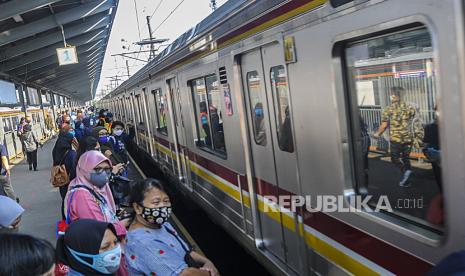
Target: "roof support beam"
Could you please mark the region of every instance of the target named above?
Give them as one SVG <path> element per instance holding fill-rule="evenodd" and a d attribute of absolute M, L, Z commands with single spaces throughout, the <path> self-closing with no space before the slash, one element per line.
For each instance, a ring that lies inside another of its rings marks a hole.
<path fill-rule="evenodd" d="M 56 55 L 56 48 L 59 48 L 63 46 L 61 43 L 57 43 L 45 48 L 29 53 L 22 57 L 5 62 L 0 65 L 0 71 L 4 72 L 13 70 L 20 67 L 40 60 L 48 57 L 51 58 Z M 103 42 L 103 37 L 104 39 L 107 31 L 103 29 L 95 31 L 89 33 L 69 40 L 68 42 L 72 45 L 76 46 L 89 45 L 89 47 L 93 47 Z M 89 43 L 93 41 L 95 43 Z M 90 48 L 85 51 L 87 52 Z"/>
<path fill-rule="evenodd" d="M 28 40 L 28 42 L 20 45 L 8 48 L 0 54 L 0 62 L 11 59 L 18 56 L 53 44 L 58 42 L 63 41 L 61 31 L 58 31 L 51 34 L 33 39 Z M 91 32 L 107 26 L 110 21 L 109 17 L 96 17 L 90 19 L 83 23 L 69 28 L 66 33 L 67 38 L 79 36 L 85 33 Z"/>
<path fill-rule="evenodd" d="M 24 68 L 17 69 L 12 71 L 9 71 L 9 74 L 17 76 L 28 74 L 28 72 L 30 72 L 35 71 L 52 64 L 57 64 L 55 65 L 59 66 L 58 62 L 58 58 L 55 56 L 51 56 L 53 57 L 47 57 L 41 60 L 34 62 L 30 64 Z M 78 59 L 79 63 L 83 63 L 88 61 L 88 59 L 85 55 L 84 47 L 82 46 L 77 48 L 78 55 Z M 69 66 L 74 66 L 72 65 L 66 65 Z M 104 49 L 98 48 L 102 50 Z"/>
<path fill-rule="evenodd" d="M 13 0 L 0 5 L 0 21 L 10 18 L 16 15 L 19 15 L 38 8 L 60 1 L 61 0 Z"/>
<path fill-rule="evenodd" d="M 40 33 L 77 20 L 108 10 L 115 5 L 112 0 L 98 0 L 61 12 L 41 19 L 0 33 L 0 46 L 28 37 L 35 34 Z"/>

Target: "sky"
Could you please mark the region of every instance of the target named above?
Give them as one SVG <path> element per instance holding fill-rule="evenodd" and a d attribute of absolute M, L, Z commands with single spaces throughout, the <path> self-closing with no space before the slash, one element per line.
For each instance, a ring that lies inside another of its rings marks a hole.
<path fill-rule="evenodd" d="M 147 24 L 146 17 L 153 15 L 150 21 L 154 38 L 166 38 L 170 40 L 164 43 L 156 53 L 160 53 L 165 46 L 172 42 L 178 37 L 211 13 L 210 0 L 119 0 L 119 4 L 108 44 L 101 75 L 99 85 L 97 89 L 97 95 L 103 90 L 107 90 L 112 83 L 114 88 L 117 83 L 110 79 L 117 76 L 121 79 L 118 84 L 120 84 L 127 79 L 126 58 L 111 55 L 127 52 L 139 51 L 140 46 L 132 44 L 138 41 L 149 38 L 149 34 Z M 127 59 L 129 63 L 129 70 L 131 75 L 140 69 L 146 63 L 132 59 Z M 143 60 L 148 60 L 149 52 L 137 54 L 131 54 L 128 56 L 137 57 Z M 216 0 L 218 8 L 228 0 Z M 149 50 L 149 45 L 142 47 L 142 50 Z M 166 21 L 162 23 L 170 13 L 172 13 Z M 173 13 L 173 11 L 179 4 L 179 6 Z M 136 5 L 138 15 L 136 17 Z M 123 49 L 124 46 L 130 49 Z M 158 48 L 159 44 L 154 47 Z"/>

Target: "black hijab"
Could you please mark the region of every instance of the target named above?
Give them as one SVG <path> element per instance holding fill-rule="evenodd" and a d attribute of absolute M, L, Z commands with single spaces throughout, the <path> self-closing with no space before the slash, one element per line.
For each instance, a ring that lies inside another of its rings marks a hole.
<path fill-rule="evenodd" d="M 116 231 L 113 225 L 109 223 L 88 219 L 80 219 L 70 224 L 64 236 L 60 236 L 57 242 L 56 251 L 57 259 L 76 271 L 87 276 L 96 276 L 107 275 L 96 271 L 88 266 L 75 259 L 67 248 L 68 247 L 78 252 L 93 255 L 99 254 L 100 247 L 106 230 L 109 229 L 116 235 Z M 84 257 L 82 258 L 90 262 L 92 261 Z"/>
<path fill-rule="evenodd" d="M 68 151 L 72 150 L 72 143 L 73 137 L 66 132 L 61 131 L 58 138 L 52 151 L 53 162 L 54 166 L 58 165 L 63 161 L 64 163 L 64 156 Z"/>

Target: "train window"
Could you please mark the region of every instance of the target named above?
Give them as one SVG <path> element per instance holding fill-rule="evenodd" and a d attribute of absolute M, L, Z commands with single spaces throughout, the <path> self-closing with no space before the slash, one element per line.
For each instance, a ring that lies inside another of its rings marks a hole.
<path fill-rule="evenodd" d="M 37 89 L 29 87 L 27 87 L 28 97 L 29 101 L 29 105 L 39 105 L 40 103 L 40 102 Z"/>
<path fill-rule="evenodd" d="M 260 77 L 257 71 L 252 71 L 247 73 L 247 83 L 249 94 L 249 98 L 252 114 L 252 121 L 254 129 L 254 139 L 256 144 L 260 145 L 265 146 L 267 142 L 266 133 L 266 129 L 264 117 L 265 115 L 263 101 L 261 97 Z"/>
<path fill-rule="evenodd" d="M 167 101 L 165 93 L 163 93 L 162 89 L 156 89 L 154 93 L 156 105 L 158 122 L 158 126 L 157 130 L 161 133 L 165 135 L 168 135 L 167 128 L 167 124 L 168 108 Z"/>
<path fill-rule="evenodd" d="M 275 102 L 276 122 L 277 133 L 278 141 L 279 146 L 282 151 L 293 152 L 294 150 L 293 140 L 293 136 L 291 124 L 291 120 L 289 106 L 289 92 L 286 72 L 284 65 L 280 65 L 271 68 L 270 73 L 271 85 Z"/>
<path fill-rule="evenodd" d="M 195 106 L 195 112 L 197 131 L 198 136 L 196 140 L 198 146 L 208 148 L 223 155 L 226 154 L 225 140 L 224 137 L 222 116 L 221 97 L 219 87 L 219 83 L 216 75 L 211 75 L 190 81 L 193 99 Z"/>
<path fill-rule="evenodd" d="M 136 101 L 137 105 L 136 108 L 137 116 L 139 124 L 143 124 L 143 120 L 142 107 L 141 99 L 140 95 L 136 95 Z"/>
<path fill-rule="evenodd" d="M 442 233 L 443 217 L 442 206 L 441 152 L 439 141 L 437 100 L 436 73 L 431 36 L 425 27 L 421 26 L 416 28 L 391 33 L 346 44 L 345 53 L 350 109 L 353 160 L 355 164 L 356 188 L 358 192 L 371 197 L 371 202 L 378 202 L 380 196 L 387 196 L 393 210 L 393 214 L 437 233 Z"/>

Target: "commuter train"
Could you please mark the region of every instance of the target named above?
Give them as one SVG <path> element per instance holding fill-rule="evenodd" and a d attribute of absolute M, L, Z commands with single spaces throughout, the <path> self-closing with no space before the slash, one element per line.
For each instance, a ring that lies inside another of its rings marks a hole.
<path fill-rule="evenodd" d="M 42 140 L 51 137 L 51 132 L 46 128 L 45 119 L 50 115 L 55 123 L 55 115 L 65 109 L 75 105 L 67 96 L 31 87 L 11 79 L 0 79 L 0 131 L 1 143 L 6 147 L 10 160 L 23 155 L 23 149 L 19 138 L 16 133 L 17 127 L 22 117 L 30 116 L 32 123 L 32 129 L 38 138 Z"/>
<path fill-rule="evenodd" d="M 274 274 L 303 275 L 353 274 L 362 275 L 423 275 L 448 254 L 465 249 L 465 224 L 463 220 L 463 204 L 465 196 L 465 94 L 464 2 L 457 0 L 354 0 L 271 0 L 266 1 L 229 1 L 193 28 L 187 31 L 138 72 L 97 103 L 100 107 L 110 109 L 120 121 L 133 122 L 137 129 L 136 142 L 150 160 L 175 180 L 175 188 L 191 197 Z M 403 147 L 401 168 L 393 164 L 395 151 L 390 137 L 394 130 L 388 129 L 378 139 L 373 135 L 382 123 L 394 115 L 388 111 L 397 106 L 407 116 L 393 119 L 409 123 L 401 129 L 406 133 L 402 141 L 394 142 Z M 390 92 L 393 87 L 401 88 L 401 104 L 393 102 Z M 406 171 L 410 170 L 409 187 L 398 186 Z M 322 202 L 330 202 L 329 197 L 337 202 L 337 208 L 321 208 Z M 415 120 L 422 130 L 414 135 L 409 124 Z M 352 198 L 364 200 L 365 205 L 352 204 Z M 435 149 L 436 158 L 425 153 Z M 305 197 L 305 206 L 296 195 Z"/>

